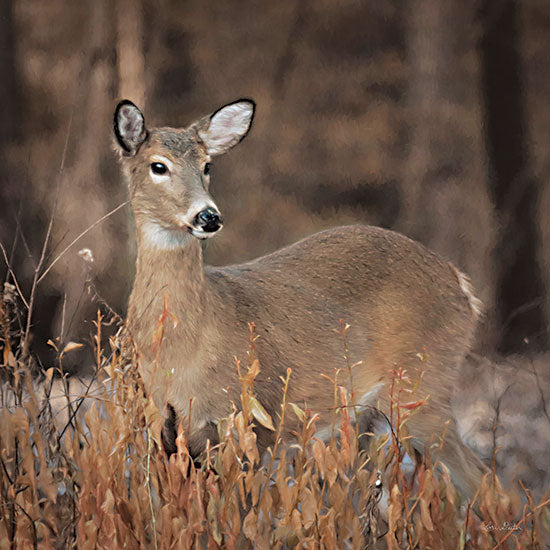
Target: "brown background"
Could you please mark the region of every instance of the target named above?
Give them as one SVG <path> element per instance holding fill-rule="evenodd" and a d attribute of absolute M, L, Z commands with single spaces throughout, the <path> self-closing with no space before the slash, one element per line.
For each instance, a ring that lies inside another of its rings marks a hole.
<path fill-rule="evenodd" d="M 1 122 L 0 240 L 6 248 L 22 287 L 27 293 L 49 220 L 58 196 L 47 266 L 73 238 L 127 198 L 111 144 L 111 117 L 118 98 L 126 97 L 141 105 L 149 125 L 184 125 L 242 96 L 255 98 L 258 108 L 252 133 L 242 145 L 214 164 L 212 192 L 226 219 L 225 230 L 208 244 L 206 259 L 215 264 L 238 262 L 272 250 L 322 228 L 346 223 L 369 223 L 397 229 L 429 245 L 470 274 L 488 312 L 479 334 L 479 349 L 485 353 L 536 352 L 548 348 L 548 264 L 550 260 L 550 69 L 550 3 L 543 0 L 487 0 L 335 1 L 287 0 L 278 2 L 175 0 L 102 0 L 75 2 L 64 0 L 3 0 L 0 4 Z M 97 306 L 85 290 L 86 277 L 91 277 L 100 296 L 123 314 L 133 275 L 134 237 L 128 209 L 123 209 L 92 230 L 64 255 L 40 285 L 38 307 L 34 315 L 35 349 L 43 351 L 47 337 L 89 340 L 90 320 Z M 88 246 L 96 257 L 90 272 L 77 253 Z"/>

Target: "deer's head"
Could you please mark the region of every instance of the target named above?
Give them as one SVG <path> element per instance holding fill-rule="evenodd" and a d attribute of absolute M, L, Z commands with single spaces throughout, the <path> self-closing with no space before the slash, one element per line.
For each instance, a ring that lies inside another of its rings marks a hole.
<path fill-rule="evenodd" d="M 124 170 L 129 183 L 132 205 L 141 236 L 151 245 L 160 248 L 177 248 L 186 242 L 190 235 L 202 239 L 212 236 L 222 227 L 222 217 L 209 192 L 209 173 L 213 157 L 223 154 L 242 140 L 249 131 L 255 111 L 255 103 L 248 99 L 242 99 L 221 108 L 211 115 L 203 117 L 186 128 L 147 128 L 141 111 L 130 101 L 124 100 L 119 103 L 114 113 L 114 130 Z"/>

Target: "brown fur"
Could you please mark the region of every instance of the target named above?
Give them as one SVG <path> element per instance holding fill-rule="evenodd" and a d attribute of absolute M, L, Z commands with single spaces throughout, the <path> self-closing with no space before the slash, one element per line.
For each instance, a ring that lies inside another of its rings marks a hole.
<path fill-rule="evenodd" d="M 320 429 L 331 424 L 332 386 L 321 374 L 332 376 L 335 367 L 345 368 L 342 341 L 334 331 L 340 318 L 351 325 L 348 335 L 352 361 L 364 362 L 354 370 L 355 396 L 369 396 L 364 406 L 377 404 L 388 414 L 391 370 L 403 366 L 413 375 L 420 365 L 417 353 L 427 352 L 420 392 L 430 395 L 427 405 L 409 418 L 408 427 L 417 448 L 421 448 L 450 421 L 440 459 L 449 466 L 457 483 L 468 497 L 472 496 L 481 480 L 485 467 L 460 440 L 450 408 L 450 397 L 456 383 L 457 368 L 469 349 L 476 323 L 473 293 L 465 293 L 467 279 L 452 266 L 421 245 L 397 233 L 370 226 L 342 227 L 324 231 L 273 253 L 244 264 L 218 268 L 203 266 L 201 244 L 189 234 L 182 246 L 168 250 L 156 247 L 145 237 L 147 220 L 154 219 L 167 227 L 176 227 L 176 213 L 186 210 L 201 193 L 208 196 L 202 166 L 210 159 L 196 129 L 204 122 L 182 130 L 152 129 L 137 153 L 122 158 L 130 189 L 138 236 L 137 272 L 128 310 L 128 326 L 139 352 L 141 374 L 161 410 L 169 403 L 179 420 L 187 416 L 192 398 L 189 441 L 190 450 L 195 455 L 203 451 L 207 438 L 216 438 L 215 422 L 230 412 L 230 402 L 239 403 L 239 386 L 233 357 L 245 359 L 248 348 L 248 323 L 254 321 L 259 338 L 255 347 L 262 368 L 255 387 L 259 400 L 275 420 L 279 412 L 282 394 L 281 376 L 292 367 L 289 400 L 320 413 Z M 150 181 L 148 169 L 152 154 L 165 156 L 175 163 L 171 186 L 162 187 Z M 164 335 L 160 347 L 153 342 L 164 310 Z M 260 430 L 259 441 L 264 447 L 272 443 L 272 434 Z M 290 419 L 284 430 L 287 438 L 297 427 Z"/>

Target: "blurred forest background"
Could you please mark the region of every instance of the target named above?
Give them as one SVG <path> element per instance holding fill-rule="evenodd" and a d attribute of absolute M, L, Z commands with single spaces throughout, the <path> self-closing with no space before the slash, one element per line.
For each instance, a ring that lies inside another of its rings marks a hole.
<path fill-rule="evenodd" d="M 0 113 L 0 237 L 24 294 L 28 295 L 51 215 L 54 220 L 45 266 L 49 265 L 74 238 L 128 198 L 112 147 L 112 114 L 118 99 L 129 98 L 141 107 L 149 125 L 182 126 L 240 97 L 254 97 L 258 106 L 254 126 L 247 140 L 228 156 L 215 161 L 211 190 L 226 220 L 225 230 L 208 244 L 206 260 L 214 264 L 239 262 L 273 250 L 323 228 L 341 224 L 366 223 L 395 229 L 419 240 L 451 260 L 471 276 L 488 312 L 479 332 L 478 348 L 484 355 L 541 352 L 548 348 L 550 259 L 550 7 L 548 0 L 383 0 L 286 0 L 278 2 L 175 0 L 99 0 L 79 2 L 64 0 L 1 0 L 0 5 Z M 88 341 L 97 304 L 85 288 L 91 278 L 100 297 L 123 315 L 133 278 L 135 247 L 130 211 L 126 206 L 92 229 L 60 258 L 40 283 L 33 321 L 34 347 L 46 363 L 47 338 Z M 94 253 L 94 264 L 85 263 L 77 252 L 86 247 Z M 13 283 L 2 258 L 0 277 Z"/>

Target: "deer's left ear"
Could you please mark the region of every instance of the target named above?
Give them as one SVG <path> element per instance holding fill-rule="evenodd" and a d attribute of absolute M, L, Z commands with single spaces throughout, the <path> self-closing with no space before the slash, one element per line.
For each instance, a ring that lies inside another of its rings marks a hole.
<path fill-rule="evenodd" d="M 249 99 L 242 99 L 225 106 L 221 108 L 210 116 L 206 121 L 200 124 L 199 135 L 206 147 L 207 151 L 210 156 L 216 156 L 224 153 L 237 144 L 246 136 L 251 126 L 255 110 L 255 102 Z"/>
<path fill-rule="evenodd" d="M 128 100 L 123 100 L 117 106 L 114 115 L 114 130 L 117 141 L 125 154 L 131 156 L 135 155 L 147 137 L 148 133 L 145 127 L 144 117 L 139 109 L 135 104 Z"/>

